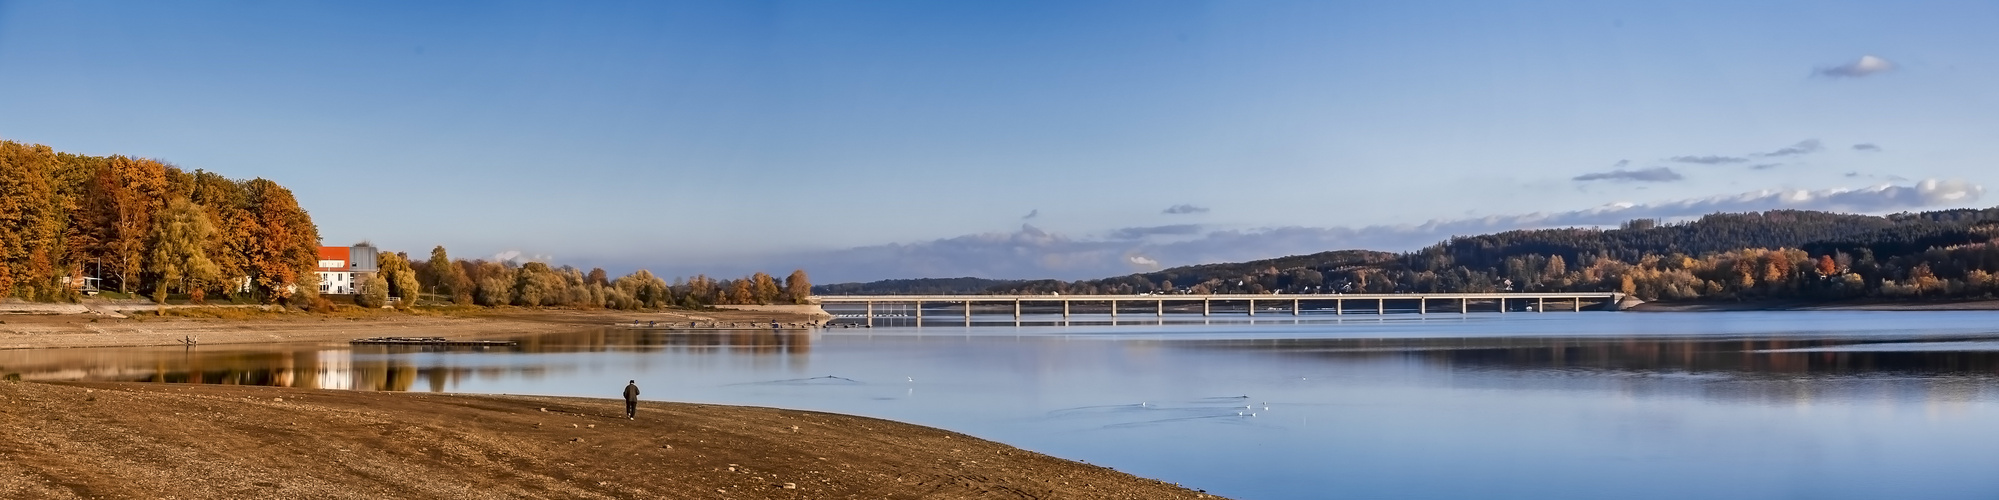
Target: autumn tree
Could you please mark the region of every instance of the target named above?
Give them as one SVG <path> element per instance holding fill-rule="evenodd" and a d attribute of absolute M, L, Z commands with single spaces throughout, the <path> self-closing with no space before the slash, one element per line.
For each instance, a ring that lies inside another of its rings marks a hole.
<path fill-rule="evenodd" d="M 811 295 L 812 286 L 806 272 L 801 269 L 797 269 L 786 278 L 784 284 L 787 298 L 794 304 L 807 304 Z"/>
<path fill-rule="evenodd" d="M 54 291 L 54 263 L 59 256 L 60 233 L 62 224 L 59 201 L 55 187 L 49 182 L 49 175 L 54 166 L 54 154 L 45 146 L 32 147 L 14 142 L 0 142 L 0 297 L 11 296 L 34 298 L 51 296 Z"/>
<path fill-rule="evenodd" d="M 451 296 L 453 302 L 461 305 L 473 303 L 474 284 L 466 274 L 463 267 L 450 259 L 445 248 L 439 244 L 432 251 L 426 269 L 431 274 L 430 281 L 438 287 L 440 292 Z"/>
<path fill-rule="evenodd" d="M 1821 255 L 1817 262 L 1815 269 L 1818 275 L 1822 277 L 1834 276 L 1839 268 L 1832 255 Z"/>
<path fill-rule="evenodd" d="M 717 302 L 728 304 L 744 305 L 751 304 L 756 300 L 755 287 L 751 284 L 749 280 L 735 280 L 728 286 L 727 300 Z"/>
<path fill-rule="evenodd" d="M 652 308 L 663 307 L 673 303 L 672 293 L 666 282 L 651 273 L 647 270 L 641 269 L 629 275 L 617 279 L 613 284 L 615 289 L 619 290 L 623 295 L 633 300 L 639 307 Z"/>
<path fill-rule="evenodd" d="M 117 281 L 121 292 L 131 291 L 138 282 L 145 262 L 147 241 L 151 231 L 154 215 L 162 211 L 166 202 L 168 187 L 166 167 L 158 162 L 115 156 L 95 172 L 89 183 L 82 217 L 87 251 L 107 265 L 110 276 Z"/>
<path fill-rule="evenodd" d="M 270 301 L 280 301 L 290 304 L 304 304 L 317 294 L 315 270 L 319 243 L 318 233 L 309 216 L 297 203 L 290 190 L 264 179 L 254 179 L 246 185 L 250 201 L 250 218 L 255 221 L 250 255 L 246 260 L 256 288 Z"/>
<path fill-rule="evenodd" d="M 388 293 L 392 296 L 397 297 L 404 306 L 413 305 L 421 295 L 421 287 L 414 269 L 410 264 L 405 254 L 399 253 L 382 252 L 378 255 L 379 267 L 379 274 L 383 275 L 387 283 Z"/>
<path fill-rule="evenodd" d="M 750 303 L 767 305 L 773 303 L 780 294 L 781 289 L 772 276 L 762 272 L 755 272 L 748 280 L 752 289 Z"/>

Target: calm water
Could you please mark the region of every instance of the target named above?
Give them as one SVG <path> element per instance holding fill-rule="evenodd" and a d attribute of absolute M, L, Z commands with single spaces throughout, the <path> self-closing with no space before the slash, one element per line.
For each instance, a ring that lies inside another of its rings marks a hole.
<path fill-rule="evenodd" d="M 338 388 L 616 397 L 626 379 L 637 379 L 650 398 L 810 409 L 874 416 L 951 429 L 1043 452 L 1247 499 L 1366 498 L 1999 498 L 1999 362 L 1999 314 L 1984 312 L 1747 312 L 1698 314 L 1564 313 L 1261 319 L 1255 322 L 1082 324 L 1025 326 L 942 326 L 699 334 L 609 328 L 530 338 L 514 349 L 349 348 L 345 345 L 0 351 L 0 372 L 25 378 L 261 384 Z"/>

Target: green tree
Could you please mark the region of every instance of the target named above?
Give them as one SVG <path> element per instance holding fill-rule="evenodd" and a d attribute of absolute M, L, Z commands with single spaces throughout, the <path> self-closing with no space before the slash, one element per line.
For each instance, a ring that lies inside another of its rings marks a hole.
<path fill-rule="evenodd" d="M 210 236 L 215 231 L 206 212 L 185 198 L 173 200 L 164 212 L 157 215 L 150 239 L 151 250 L 147 260 L 147 270 L 158 279 L 154 287 L 154 300 L 163 302 L 167 294 L 173 292 L 196 293 L 220 279 L 218 268 L 207 255 Z"/>
<path fill-rule="evenodd" d="M 381 275 L 384 273 L 367 273 L 360 284 L 360 291 L 355 297 L 356 304 L 367 308 L 379 308 L 387 304 L 390 293 L 390 286 L 388 280 Z"/>

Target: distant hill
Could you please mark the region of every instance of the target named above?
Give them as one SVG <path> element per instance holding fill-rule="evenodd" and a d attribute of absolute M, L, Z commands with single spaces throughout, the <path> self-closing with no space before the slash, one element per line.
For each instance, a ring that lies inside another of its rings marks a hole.
<path fill-rule="evenodd" d="M 1714 214 L 1683 223 L 1660 224 L 1652 220 L 1633 220 L 1616 229 L 1573 228 L 1513 231 L 1455 238 L 1409 253 L 1343 250 L 1246 262 L 1177 267 L 1156 272 L 1073 282 L 1042 280 L 995 283 L 986 293 L 1352 293 L 1538 291 L 1623 291 L 1647 299 L 1743 299 L 1769 297 L 1991 297 L 1999 294 L 1999 246 L 1992 241 L 1999 232 L 1999 208 L 1950 210 L 1877 216 L 1794 210 Z"/>

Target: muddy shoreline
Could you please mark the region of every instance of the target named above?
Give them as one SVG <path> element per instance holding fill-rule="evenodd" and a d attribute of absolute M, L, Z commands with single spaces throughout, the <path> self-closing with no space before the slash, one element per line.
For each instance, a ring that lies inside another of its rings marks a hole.
<path fill-rule="evenodd" d="M 125 383 L 48 383 L 0 381 L 0 487 L 0 497 L 11 498 L 887 498 L 1067 498 L 1146 499 L 1211 498 L 1198 491 L 1097 466 L 1056 458 L 948 431 L 878 419 L 808 411 L 644 401 L 635 421 L 624 418 L 622 401 L 560 397 L 373 392 L 246 386 Z"/>
<path fill-rule="evenodd" d="M 813 315 L 774 311 L 706 310 L 627 311 L 543 309 L 372 311 L 327 314 L 296 312 L 273 312 L 218 308 L 210 311 L 222 317 L 194 317 L 137 313 L 120 318 L 94 314 L 0 314 L 0 349 L 163 346 L 181 345 L 190 340 L 205 345 L 299 342 L 342 342 L 359 338 L 391 336 L 445 337 L 462 341 L 570 331 L 579 328 L 630 325 L 636 322 L 722 324 L 712 329 L 727 329 L 728 325 L 750 328 L 775 322 L 785 325 L 802 325 L 821 320 Z M 174 312 L 184 314 L 203 311 L 182 309 Z"/>

